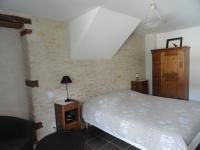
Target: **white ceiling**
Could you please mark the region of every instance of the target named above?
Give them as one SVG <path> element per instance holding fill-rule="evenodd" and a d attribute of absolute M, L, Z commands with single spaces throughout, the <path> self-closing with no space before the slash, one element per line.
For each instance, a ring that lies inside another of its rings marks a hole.
<path fill-rule="evenodd" d="M 147 17 L 150 11 L 149 6 L 152 0 L 4 0 L 0 0 L 0 10 L 15 11 L 39 17 L 51 18 L 52 19 L 64 21 L 68 22 L 68 21 L 77 17 L 98 6 L 100 6 L 124 13 L 131 16 L 136 17 L 143 19 L 143 18 Z M 153 0 L 157 4 L 158 10 L 163 18 L 165 19 L 165 23 L 155 32 L 163 32 L 173 30 L 190 27 L 195 26 L 200 26 L 200 12 L 199 14 L 200 6 L 200 0 Z"/>

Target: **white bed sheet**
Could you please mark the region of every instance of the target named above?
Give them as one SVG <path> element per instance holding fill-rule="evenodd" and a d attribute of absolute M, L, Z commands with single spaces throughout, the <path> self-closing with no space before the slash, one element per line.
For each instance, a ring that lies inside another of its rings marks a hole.
<path fill-rule="evenodd" d="M 95 126 L 137 147 L 144 150 L 188 150 L 186 149 L 194 150 L 200 142 L 200 102 L 191 102 L 172 99 L 152 96 L 148 95 L 141 94 L 130 90 L 124 91 L 114 92 L 106 95 L 98 96 L 87 101 L 83 104 L 83 108 L 82 112 L 83 118 L 86 122 Z"/>

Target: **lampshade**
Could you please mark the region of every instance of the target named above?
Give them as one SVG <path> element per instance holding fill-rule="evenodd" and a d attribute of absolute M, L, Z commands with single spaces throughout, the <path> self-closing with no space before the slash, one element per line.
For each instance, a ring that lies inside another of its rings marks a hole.
<path fill-rule="evenodd" d="M 160 27 L 163 22 L 163 19 L 159 13 L 157 9 L 157 7 L 155 3 L 151 3 L 150 6 L 151 12 L 147 14 L 150 15 L 146 18 L 142 20 L 141 24 L 144 29 L 148 31 L 153 31 L 157 29 L 159 27 Z"/>
<path fill-rule="evenodd" d="M 72 81 L 69 76 L 63 76 L 63 77 L 61 81 L 62 84 L 72 83 Z"/>

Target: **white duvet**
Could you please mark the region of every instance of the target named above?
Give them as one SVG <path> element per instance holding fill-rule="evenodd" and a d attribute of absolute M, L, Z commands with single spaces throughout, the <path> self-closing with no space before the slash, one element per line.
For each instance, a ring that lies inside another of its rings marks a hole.
<path fill-rule="evenodd" d="M 189 149 L 194 150 L 200 142 L 200 102 L 191 102 L 159 97 L 152 96 L 146 95 L 131 91 L 130 89 L 126 91 L 116 92 L 109 94 L 93 98 L 87 101 L 83 105 L 83 118 L 86 122 L 95 126 L 125 141 L 141 149 L 148 150 L 185 150 Z"/>

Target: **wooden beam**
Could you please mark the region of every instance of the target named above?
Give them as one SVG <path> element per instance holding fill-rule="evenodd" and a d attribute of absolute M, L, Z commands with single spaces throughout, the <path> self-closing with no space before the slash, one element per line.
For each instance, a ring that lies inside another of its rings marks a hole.
<path fill-rule="evenodd" d="M 23 24 L 21 23 L 15 23 L 6 21 L 0 20 L 0 27 L 14 28 L 19 29 L 23 27 Z"/>
<path fill-rule="evenodd" d="M 34 123 L 36 124 L 34 125 L 36 130 L 43 128 L 43 126 L 42 122 L 36 122 L 38 123 Z"/>
<path fill-rule="evenodd" d="M 34 88 L 35 87 L 39 87 L 39 81 L 37 80 L 26 80 L 25 82 L 27 86 Z"/>
<path fill-rule="evenodd" d="M 0 20 L 8 21 L 9 22 L 14 22 L 26 24 L 31 24 L 31 19 L 20 17 L 12 15 L 0 14 Z"/>
<path fill-rule="evenodd" d="M 25 29 L 21 31 L 20 34 L 22 36 L 26 35 L 27 34 L 31 34 L 32 33 L 32 29 Z"/>
<path fill-rule="evenodd" d="M 42 128 L 43 128 L 43 126 L 42 122 L 39 122 L 34 124 L 34 130 L 35 128 L 34 132 L 33 141 L 34 139 L 34 144 L 37 144 L 38 141 L 36 133 L 36 130 L 38 130 Z"/>
<path fill-rule="evenodd" d="M 13 28 L 19 29 L 23 27 L 24 24 L 31 24 L 31 19 L 25 18 L 20 17 L 11 15 L 0 14 L 0 27 L 4 27 Z"/>

